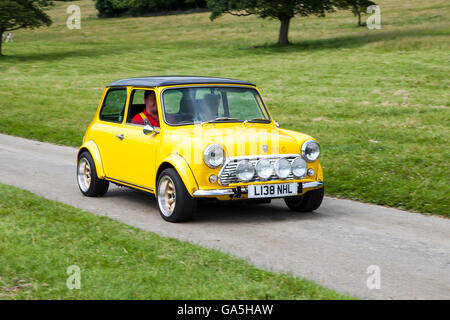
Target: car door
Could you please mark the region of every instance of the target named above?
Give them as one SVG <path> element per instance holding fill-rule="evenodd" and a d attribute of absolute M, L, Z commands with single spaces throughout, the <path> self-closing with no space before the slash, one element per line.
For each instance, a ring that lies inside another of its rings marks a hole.
<path fill-rule="evenodd" d="M 99 148 L 105 173 L 107 177 L 119 180 L 123 177 L 124 159 L 122 158 L 124 145 L 123 124 L 124 120 L 125 108 L 127 100 L 127 88 L 110 88 L 107 92 L 103 101 L 102 107 L 99 113 L 99 120 L 95 126 L 95 142 Z"/>
<path fill-rule="evenodd" d="M 143 131 L 144 125 L 135 124 L 131 123 L 132 116 L 138 112 L 142 111 L 144 99 L 144 92 L 150 89 L 134 89 L 131 94 L 128 111 L 127 121 L 123 126 L 123 152 L 122 156 L 125 163 L 126 171 L 126 177 L 122 178 L 130 184 L 154 191 L 155 187 L 156 171 L 156 155 L 160 149 L 160 138 L 161 134 L 154 133 L 145 135 Z M 160 109 L 158 105 L 159 113 Z"/>

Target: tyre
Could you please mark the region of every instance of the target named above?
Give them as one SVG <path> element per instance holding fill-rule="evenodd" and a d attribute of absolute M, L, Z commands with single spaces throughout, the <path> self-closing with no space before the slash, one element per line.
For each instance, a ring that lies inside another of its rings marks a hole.
<path fill-rule="evenodd" d="M 92 157 L 89 152 L 85 151 L 80 155 L 78 159 L 77 172 L 77 181 L 81 192 L 86 196 L 92 197 L 96 197 L 103 196 L 107 192 L 109 185 L 109 181 L 104 180 L 98 178 L 96 171 L 95 164 Z"/>
<path fill-rule="evenodd" d="M 292 211 L 305 212 L 310 212 L 315 210 L 319 208 L 322 202 L 324 195 L 324 188 L 322 188 L 309 191 L 304 194 L 305 195 L 294 197 L 289 197 L 283 198 L 286 204 Z"/>
<path fill-rule="evenodd" d="M 158 179 L 156 191 L 156 198 L 160 214 L 163 219 L 170 222 L 180 222 L 192 220 L 197 207 L 197 199 L 191 197 L 187 191 L 183 182 L 176 170 L 172 168 L 168 168 L 161 173 Z"/>

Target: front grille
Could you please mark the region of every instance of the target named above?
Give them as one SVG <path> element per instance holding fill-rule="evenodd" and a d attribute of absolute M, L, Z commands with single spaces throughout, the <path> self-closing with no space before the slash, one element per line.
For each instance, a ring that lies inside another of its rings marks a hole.
<path fill-rule="evenodd" d="M 283 158 L 287 159 L 291 164 L 294 159 L 301 155 L 274 155 L 272 156 L 250 157 L 247 158 L 243 157 L 236 158 L 232 158 L 227 161 L 219 174 L 219 181 L 221 185 L 226 186 L 233 183 L 237 183 L 241 182 L 238 178 L 235 173 L 236 168 L 239 162 L 243 160 L 248 160 L 254 167 L 258 160 L 262 158 L 269 160 L 275 169 L 275 163 L 278 159 Z M 295 179 L 291 171 L 291 174 L 287 178 L 283 179 L 279 178 L 275 173 L 268 179 L 261 179 L 255 172 L 255 176 L 249 182 L 267 181 L 284 180 L 291 180 Z"/>

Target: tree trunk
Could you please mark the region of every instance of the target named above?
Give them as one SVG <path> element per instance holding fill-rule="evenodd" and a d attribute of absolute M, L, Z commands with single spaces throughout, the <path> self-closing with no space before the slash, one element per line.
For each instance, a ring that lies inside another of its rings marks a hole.
<path fill-rule="evenodd" d="M 357 12 L 358 18 L 358 26 L 362 26 L 361 19 L 361 12 L 359 11 Z"/>
<path fill-rule="evenodd" d="M 282 17 L 284 18 L 280 18 L 281 25 L 280 26 L 278 44 L 281 45 L 285 45 L 289 44 L 288 36 L 289 26 L 291 18 L 289 17 Z"/>
<path fill-rule="evenodd" d="M 3 35 L 4 31 L 2 30 L 0 30 L 0 56 L 2 56 L 2 49 L 3 39 Z"/>

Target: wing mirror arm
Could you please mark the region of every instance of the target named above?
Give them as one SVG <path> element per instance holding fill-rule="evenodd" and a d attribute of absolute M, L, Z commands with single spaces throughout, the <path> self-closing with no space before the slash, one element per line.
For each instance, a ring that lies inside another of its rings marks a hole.
<path fill-rule="evenodd" d="M 149 124 L 145 125 L 144 124 L 143 133 L 146 135 L 152 134 L 156 134 L 160 133 L 160 132 L 159 128 L 156 128 L 152 126 Z"/>

